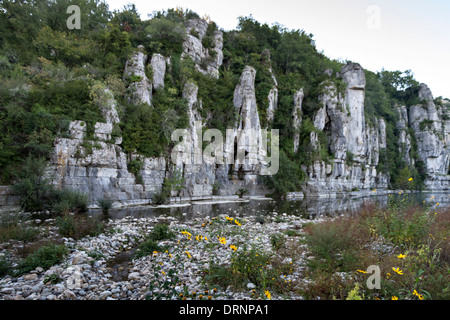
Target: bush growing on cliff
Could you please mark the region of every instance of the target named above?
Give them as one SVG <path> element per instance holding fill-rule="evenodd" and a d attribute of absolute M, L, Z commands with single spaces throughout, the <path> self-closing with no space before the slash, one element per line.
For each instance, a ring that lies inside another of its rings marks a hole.
<path fill-rule="evenodd" d="M 265 185 L 272 191 L 274 196 L 279 197 L 285 197 L 287 193 L 297 191 L 301 189 L 301 184 L 304 180 L 305 176 L 304 172 L 300 170 L 298 164 L 289 158 L 284 151 L 280 150 L 279 155 L 279 169 L 278 173 L 272 176 L 262 176 L 262 180 Z"/>

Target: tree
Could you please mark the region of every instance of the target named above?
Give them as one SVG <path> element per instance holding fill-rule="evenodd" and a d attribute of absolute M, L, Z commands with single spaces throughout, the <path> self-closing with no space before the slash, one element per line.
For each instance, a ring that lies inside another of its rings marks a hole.
<path fill-rule="evenodd" d="M 21 203 L 22 208 L 27 211 L 41 211 L 48 207 L 51 198 L 54 194 L 54 189 L 46 175 L 46 158 L 41 158 L 29 157 L 24 160 L 21 168 L 16 175 L 17 181 L 13 186 L 13 191 L 22 196 Z"/>
<path fill-rule="evenodd" d="M 287 193 L 297 191 L 301 189 L 301 185 L 306 175 L 301 170 L 297 164 L 288 157 L 284 151 L 280 150 L 279 155 L 279 161 L 280 161 L 278 173 L 272 176 L 263 176 L 262 179 L 263 183 L 272 191 L 274 196 L 279 197 L 285 197 Z"/>
<path fill-rule="evenodd" d="M 182 50 L 182 44 L 184 37 L 185 33 L 185 29 L 182 23 L 174 22 L 166 18 L 162 17 L 158 19 L 153 19 L 148 22 L 148 25 L 145 30 L 147 34 L 149 39 L 147 47 L 150 52 L 156 52 L 161 53 L 166 56 L 170 56 L 176 54 L 181 54 Z"/>

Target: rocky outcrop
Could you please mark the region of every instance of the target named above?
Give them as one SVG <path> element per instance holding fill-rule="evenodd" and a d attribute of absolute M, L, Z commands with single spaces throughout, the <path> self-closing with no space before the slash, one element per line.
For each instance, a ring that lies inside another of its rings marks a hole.
<path fill-rule="evenodd" d="M 270 72 L 273 83 L 273 86 L 269 93 L 268 98 L 268 107 L 266 112 L 267 114 L 267 122 L 270 123 L 274 120 L 276 109 L 277 111 L 278 101 L 278 83 L 274 74 L 273 73 L 271 68 L 269 68 L 269 72 Z"/>
<path fill-rule="evenodd" d="M 163 89 L 164 87 L 164 83 L 166 68 L 166 58 L 164 57 L 160 54 L 153 54 L 150 64 L 152 68 L 153 74 L 153 89 L 156 90 Z"/>
<path fill-rule="evenodd" d="M 431 91 L 425 84 L 421 84 L 418 95 L 423 104 L 414 105 L 409 108 L 408 120 L 411 128 L 413 129 L 417 144 L 417 152 L 421 161 L 425 164 L 428 176 L 426 183 L 427 189 L 437 190 L 450 189 L 450 180 L 449 171 L 450 161 L 449 126 L 449 121 L 443 119 L 449 119 L 449 110 L 443 107 L 438 108 L 435 103 Z"/>
<path fill-rule="evenodd" d="M 300 142 L 300 129 L 302 122 L 302 106 L 304 95 L 303 89 L 301 89 L 295 93 L 293 98 L 294 100 L 294 107 L 292 117 L 293 115 L 294 142 L 294 153 L 297 153 Z"/>
<path fill-rule="evenodd" d="M 213 46 L 209 48 L 204 48 L 202 41 L 207 34 L 208 28 L 208 21 L 201 19 L 193 19 L 186 22 L 186 29 L 187 33 L 185 41 L 183 43 L 183 49 L 182 58 L 190 57 L 195 62 L 197 70 L 202 73 L 218 79 L 219 77 L 219 69 L 223 62 L 223 33 L 217 30 L 213 32 L 211 36 L 212 38 Z"/>
<path fill-rule="evenodd" d="M 360 64 L 350 63 L 342 68 L 341 75 L 344 82 L 347 86 L 344 98 L 344 112 L 347 112 L 346 122 L 347 124 L 346 136 L 347 144 L 347 151 L 353 154 L 354 157 L 361 162 L 366 154 L 366 150 L 367 144 L 364 136 L 366 132 L 364 110 L 365 88 L 366 83 L 364 71 Z"/>
<path fill-rule="evenodd" d="M 137 51 L 135 51 L 126 64 L 124 75 L 124 79 L 126 83 L 128 83 L 127 95 L 129 103 L 138 104 L 145 104 L 151 105 L 152 91 L 152 85 L 146 74 L 147 59 L 147 55 L 144 54 L 144 46 L 139 46 Z"/>
<path fill-rule="evenodd" d="M 307 195 L 316 196 L 322 193 L 333 193 L 346 192 L 359 189 L 378 188 L 387 188 L 388 178 L 375 170 L 379 160 L 380 149 L 386 148 L 386 126 L 384 120 L 378 119 L 376 127 L 370 127 L 366 125 L 364 111 L 365 87 L 366 82 L 364 72 L 359 64 L 350 63 L 343 67 L 340 74 L 346 86 L 345 93 L 338 92 L 335 83 L 332 78 L 323 84 L 323 94 L 319 97 L 322 107 L 316 114 L 313 121 L 315 127 L 326 134 L 328 139 L 328 146 L 321 145 L 316 131 L 311 132 L 311 144 L 313 149 L 328 148 L 333 155 L 332 159 L 327 162 L 316 159 L 311 165 L 304 168 L 308 178 L 303 189 Z"/>
<path fill-rule="evenodd" d="M 188 131 L 191 137 L 191 143 L 188 150 L 190 157 L 190 161 L 186 164 L 177 166 L 182 173 L 185 180 L 185 188 L 183 191 L 183 196 L 192 198 L 210 196 L 213 194 L 213 186 L 215 182 L 215 165 L 207 163 L 203 161 L 202 134 L 202 118 L 200 113 L 201 107 L 201 101 L 198 100 L 198 86 L 192 82 L 188 81 L 185 85 L 183 91 L 183 97 L 188 101 L 188 110 L 189 124 Z"/>
<path fill-rule="evenodd" d="M 409 128 L 408 115 L 407 106 L 397 106 L 396 109 L 399 115 L 399 119 L 396 124 L 398 132 L 398 136 L 399 152 L 406 164 L 413 166 L 414 164 L 414 159 L 411 158 L 411 148 L 412 146 L 411 137 L 408 130 Z"/>
<path fill-rule="evenodd" d="M 246 66 L 241 75 L 240 80 L 235 89 L 234 94 L 233 102 L 238 119 L 233 129 L 227 131 L 227 133 L 224 150 L 224 157 L 226 160 L 226 165 L 220 167 L 219 174 L 219 180 L 229 187 L 247 189 L 251 192 L 258 192 L 258 185 L 257 178 L 264 163 L 264 159 L 265 153 L 262 147 L 262 139 L 261 126 L 257 108 L 255 92 L 255 84 L 256 70 L 250 66 Z M 224 178 L 228 174 L 228 179 Z M 227 169 L 227 173 L 223 172 Z"/>
<path fill-rule="evenodd" d="M 111 97 L 107 106 L 103 108 L 106 122 L 94 124 L 94 140 L 90 140 L 86 135 L 88 125 L 82 121 L 74 121 L 69 124 L 69 138 L 57 138 L 54 142 L 54 149 L 49 164 L 48 171 L 53 180 L 53 184 L 60 188 L 74 189 L 86 194 L 91 204 L 100 199 L 110 199 L 120 203 L 130 205 L 148 203 L 153 193 L 161 189 L 165 176 L 166 165 L 164 159 L 149 159 L 133 155 L 126 155 L 120 146 L 122 138 L 113 139 L 114 124 L 120 122 L 117 112 L 115 100 Z M 128 162 L 139 157 L 143 164 L 139 178 L 132 173 L 128 171 Z"/>

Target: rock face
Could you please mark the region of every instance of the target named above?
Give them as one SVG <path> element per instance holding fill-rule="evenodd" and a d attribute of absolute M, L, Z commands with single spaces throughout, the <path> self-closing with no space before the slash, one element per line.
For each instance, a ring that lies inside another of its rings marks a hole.
<path fill-rule="evenodd" d="M 363 68 L 358 64 L 350 63 L 342 68 L 341 75 L 344 82 L 347 86 L 344 98 L 344 105 L 348 116 L 346 118 L 348 126 L 346 131 L 347 151 L 351 153 L 362 162 L 362 160 L 366 154 L 366 145 L 367 147 L 365 136 L 366 131 L 365 122 L 364 110 L 365 88 L 366 82 Z"/>
<path fill-rule="evenodd" d="M 417 151 L 420 159 L 425 164 L 428 175 L 426 182 L 426 188 L 433 190 L 446 190 L 450 188 L 450 175 L 448 177 L 450 162 L 449 120 L 442 119 L 449 119 L 450 112 L 442 105 L 439 109 L 435 103 L 431 91 L 425 84 L 421 84 L 418 95 L 420 100 L 424 102 L 419 105 L 414 105 L 409 108 L 408 120 L 411 128 L 413 129 L 417 144 Z"/>
<path fill-rule="evenodd" d="M 188 130 L 192 138 L 191 143 L 189 147 L 190 159 L 189 163 L 182 165 L 178 165 L 178 170 L 182 171 L 185 182 L 185 188 L 183 191 L 183 196 L 192 198 L 199 197 L 211 196 L 213 192 L 213 186 L 215 182 L 215 165 L 204 162 L 202 155 L 202 118 L 200 113 L 201 105 L 201 101 L 198 100 L 198 86 L 192 82 L 187 82 L 184 87 L 183 92 L 183 96 L 188 102 L 189 125 Z"/>
<path fill-rule="evenodd" d="M 152 85 L 150 81 L 147 77 L 145 72 L 147 63 L 147 56 L 143 52 L 143 46 L 139 46 L 137 51 L 130 57 L 126 64 L 124 75 L 124 80 L 129 83 L 127 94 L 129 102 L 135 104 L 141 104 L 145 103 L 151 106 L 152 90 Z"/>
<path fill-rule="evenodd" d="M 120 146 L 122 139 L 113 135 L 114 128 L 120 121 L 114 97 L 108 89 L 101 91 L 105 99 L 98 99 L 105 105 L 99 105 L 105 119 L 105 123 L 96 123 L 94 127 L 94 140 L 88 140 L 86 123 L 79 121 L 70 122 L 70 137 L 56 138 L 54 152 L 49 165 L 49 172 L 54 175 L 54 182 L 57 186 L 76 189 L 88 194 L 90 202 L 105 198 L 124 204 L 147 204 L 155 193 L 161 191 L 165 180 L 177 172 L 184 180 L 184 189 L 171 195 L 193 199 L 209 197 L 213 195 L 233 195 L 240 189 L 246 189 L 251 194 L 264 194 L 268 192 L 258 181 L 258 177 L 266 166 L 267 153 L 256 100 L 255 86 L 256 70 L 246 65 L 234 90 L 233 103 L 237 118 L 234 128 L 227 130 L 221 147 L 213 152 L 224 160 L 212 163 L 205 162 L 203 143 L 208 142 L 203 131 L 202 102 L 199 98 L 197 85 L 190 80 L 185 83 L 182 94 L 188 105 L 189 126 L 185 129 L 190 138 L 186 145 L 184 161 L 179 159 L 174 163 L 169 158 L 146 158 L 136 154 L 125 154 Z M 323 90 L 319 97 L 320 107 L 311 121 L 317 129 L 310 133 L 311 151 L 299 150 L 302 120 L 303 88 L 293 94 L 293 112 L 294 151 L 298 154 L 302 152 L 314 152 L 315 156 L 311 164 L 302 168 L 307 177 L 302 190 L 306 196 L 336 195 L 345 192 L 372 188 L 384 189 L 388 187 L 389 176 L 377 171 L 381 151 L 387 148 L 386 125 L 384 119 L 376 119 L 373 126 L 367 125 L 364 113 L 365 88 L 366 82 L 363 68 L 358 64 L 350 63 L 343 67 L 340 73 L 328 72 L 329 78 L 322 84 Z M 412 128 L 417 144 L 417 151 L 429 174 L 429 178 L 426 182 L 428 189 L 439 190 L 450 188 L 449 166 L 450 162 L 450 120 L 450 115 L 446 107 L 436 105 L 429 89 L 423 84 L 418 94 L 423 104 L 408 107 L 398 106 L 399 119 L 397 123 L 400 151 L 406 163 L 414 165 L 411 155 L 412 138 L 410 134 Z M 163 89 L 167 59 L 157 54 L 153 55 L 150 64 L 153 70 L 152 85 L 144 73 L 148 63 L 143 52 L 138 51 L 129 59 L 125 73 L 126 78 L 137 76 L 139 81 L 131 83 L 129 89 L 137 89 L 131 96 L 133 103 L 151 103 L 151 91 Z M 196 36 L 190 35 L 191 43 L 201 44 L 201 39 L 207 34 L 207 23 L 196 20 L 187 25 Z M 268 121 L 272 121 L 276 109 L 277 85 L 274 77 L 274 87 L 269 96 Z M 143 168 L 135 175 L 128 170 L 128 163 L 133 160 L 140 160 Z M 321 148 L 326 148 L 333 156 L 326 161 L 319 157 Z M 194 59 L 196 54 L 206 52 L 202 49 L 184 52 Z M 338 90 L 336 77 L 341 77 L 346 90 Z"/>
<path fill-rule="evenodd" d="M 231 160 L 231 154 L 234 154 L 234 163 L 231 167 L 233 176 L 238 180 L 243 180 L 247 184 L 256 184 L 257 174 L 260 169 L 259 165 L 261 158 L 259 157 L 260 145 L 262 142 L 261 127 L 257 108 L 255 92 L 255 82 L 256 72 L 254 68 L 246 66 L 240 78 L 240 81 L 235 89 L 233 103 L 237 114 L 239 114 L 238 120 L 231 136 L 227 135 L 227 140 L 226 145 L 228 149 L 225 150 L 225 157 Z M 241 159 L 240 155 L 246 156 L 246 159 Z M 233 147 L 232 151 L 229 146 Z"/>
<path fill-rule="evenodd" d="M 154 53 L 149 61 L 148 56 L 144 54 L 144 46 L 138 46 L 138 48 L 127 61 L 123 77 L 126 83 L 128 83 L 127 93 L 128 101 L 133 104 L 141 104 L 145 103 L 151 105 L 152 94 L 153 90 L 164 89 L 164 82 L 167 64 L 167 59 L 160 54 Z M 151 68 L 151 72 L 153 73 L 152 79 L 147 78 L 146 68 Z"/>
<path fill-rule="evenodd" d="M 294 139 L 294 153 L 297 153 L 300 142 L 300 129 L 302 122 L 302 105 L 304 96 L 303 89 L 301 89 L 294 94 L 294 107 L 292 116 L 293 116 Z"/>
<path fill-rule="evenodd" d="M 276 109 L 277 111 L 278 99 L 278 83 L 276 79 L 274 74 L 272 72 L 271 68 L 269 68 L 271 75 L 273 83 L 273 87 L 270 91 L 268 97 L 268 101 L 269 103 L 267 111 L 267 122 L 269 123 L 273 121 L 274 119 Z"/>
<path fill-rule="evenodd" d="M 204 48 L 202 41 L 207 34 L 208 28 L 208 21 L 201 19 L 193 19 L 186 22 L 186 30 L 187 32 L 186 39 L 183 43 L 183 49 L 182 58 L 190 57 L 195 62 L 197 70 L 202 73 L 218 79 L 219 77 L 219 69 L 223 62 L 223 33 L 217 30 L 213 32 L 212 37 L 213 46 L 209 48 Z"/>
<path fill-rule="evenodd" d="M 70 138 L 57 138 L 54 143 L 54 150 L 49 165 L 49 173 L 53 178 L 53 183 L 59 187 L 64 187 L 77 190 L 88 195 L 88 200 L 92 203 L 100 199 L 109 199 L 126 204 L 136 204 L 147 203 L 153 193 L 161 188 L 165 175 L 165 164 L 164 159 L 143 159 L 142 183 L 137 183 L 137 177 L 127 170 L 128 159 L 120 146 L 121 138 L 112 141 L 111 137 L 114 125 L 118 119 L 115 101 L 112 99 L 108 104 L 109 106 L 105 123 L 95 123 L 94 132 L 95 141 L 88 140 L 86 136 L 86 123 L 79 121 L 70 122 Z M 137 156 L 131 155 L 132 160 Z"/>
<path fill-rule="evenodd" d="M 153 86 L 154 90 L 164 89 L 164 81 L 166 69 L 166 58 L 164 57 L 160 54 L 153 54 L 152 58 L 150 63 L 153 71 Z"/>
<path fill-rule="evenodd" d="M 304 192 L 308 195 L 312 196 L 324 193 L 335 193 L 351 191 L 356 189 L 387 188 L 388 177 L 376 171 L 376 166 L 378 165 L 380 149 L 386 148 L 386 126 L 383 120 L 379 119 L 377 128 L 366 126 L 364 112 L 365 86 L 366 82 L 364 72 L 359 64 L 350 63 L 343 67 L 340 74 L 347 88 L 343 94 L 338 91 L 333 81 L 326 81 L 323 93 L 319 98 L 323 107 L 317 112 L 313 122 L 315 127 L 326 134 L 329 141 L 329 146 L 321 145 L 316 132 L 311 132 L 311 145 L 316 150 L 327 147 L 334 156 L 332 160 L 327 163 L 317 159 L 309 166 L 304 168 L 308 178 L 304 187 Z"/>
<path fill-rule="evenodd" d="M 414 165 L 414 159 L 412 159 L 410 154 L 412 145 L 411 142 L 411 137 L 408 131 L 409 126 L 408 117 L 408 112 L 406 106 L 398 106 L 397 111 L 399 115 L 399 119 L 396 125 L 399 135 L 398 143 L 399 145 L 399 151 L 403 158 L 406 163 L 410 165 Z"/>
<path fill-rule="evenodd" d="M 179 193 L 172 192 L 172 196 L 188 197 L 192 199 L 208 197 L 214 194 L 232 195 L 241 187 L 254 194 L 265 193 L 264 189 L 258 184 L 257 179 L 264 161 L 265 151 L 262 147 L 262 138 L 255 93 L 255 81 L 256 71 L 250 67 L 246 67 L 235 90 L 233 102 L 239 116 L 234 129 L 228 130 L 223 146 L 223 158 L 228 160 L 217 163 L 207 163 L 203 157 L 201 103 L 198 97 L 198 86 L 193 82 L 186 82 L 183 91 L 183 97 L 188 103 L 189 126 L 186 130 L 191 137 L 186 150 L 189 161 L 172 161 L 163 157 L 157 158 L 146 158 L 136 154 L 125 155 L 120 146 L 121 138 L 112 140 L 114 125 L 120 122 L 113 97 L 107 89 L 105 93 L 109 98 L 107 106 L 102 106 L 106 122 L 95 124 L 94 141 L 88 140 L 86 122 L 74 121 L 70 123 L 70 138 L 57 138 L 54 143 L 55 147 L 49 166 L 49 172 L 54 177 L 53 182 L 56 186 L 75 189 L 87 194 L 92 204 L 97 200 L 107 198 L 124 205 L 145 204 L 149 202 L 153 194 L 160 191 L 166 178 L 170 177 L 175 172 L 179 172 L 184 180 L 184 189 Z M 142 161 L 142 168 L 136 176 L 127 169 L 128 163 L 133 160 Z"/>

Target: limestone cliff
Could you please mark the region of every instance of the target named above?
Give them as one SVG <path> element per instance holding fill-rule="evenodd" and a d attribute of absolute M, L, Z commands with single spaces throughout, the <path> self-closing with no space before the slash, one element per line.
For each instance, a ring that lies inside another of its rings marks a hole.
<path fill-rule="evenodd" d="M 221 31 L 215 30 L 212 35 L 213 46 L 209 48 L 205 48 L 202 42 L 208 31 L 208 21 L 201 19 L 193 19 L 186 22 L 186 39 L 183 43 L 183 51 L 182 58 L 190 57 L 196 63 L 196 69 L 200 72 L 211 76 L 215 78 L 219 78 L 219 69 L 223 61 L 223 35 Z"/>
<path fill-rule="evenodd" d="M 450 176 L 448 176 L 450 164 L 450 142 L 449 138 L 450 131 L 449 110 L 442 106 L 438 108 L 435 103 L 430 89 L 425 84 L 421 84 L 418 95 L 423 104 L 410 106 L 408 116 L 408 122 L 411 128 L 413 129 L 417 144 L 417 151 L 420 159 L 425 165 L 428 176 L 426 183 L 428 189 L 437 190 L 450 189 Z"/>
<path fill-rule="evenodd" d="M 256 70 L 250 66 L 244 66 L 231 101 L 237 121 L 223 138 L 223 162 L 205 163 L 202 155 L 204 143 L 203 134 L 202 103 L 198 94 L 199 89 L 195 81 L 187 80 L 182 87 L 182 97 L 187 103 L 188 128 L 184 128 L 191 138 L 186 149 L 188 161 L 177 160 L 174 164 L 168 157 L 148 158 L 138 154 L 125 154 L 121 148 L 122 138 L 113 134 L 115 126 L 120 123 L 116 102 L 108 89 L 103 90 L 100 108 L 106 123 L 95 123 L 93 136 L 87 137 L 86 123 L 77 120 L 70 123 L 69 137 L 57 138 L 54 143 L 55 147 L 49 166 L 49 172 L 54 175 L 54 183 L 59 186 L 77 189 L 89 195 L 90 201 L 106 198 L 125 204 L 147 204 L 154 194 L 161 191 L 166 179 L 177 171 L 184 180 L 184 189 L 171 195 L 193 199 L 209 197 L 213 195 L 233 195 L 241 188 L 248 190 L 251 194 L 264 194 L 268 192 L 258 178 L 265 165 L 266 148 L 263 144 L 259 111 L 255 89 Z M 317 152 L 325 147 L 330 157 L 323 159 L 316 156 L 311 163 L 302 167 L 306 175 L 302 190 L 306 196 L 335 195 L 357 190 L 384 189 L 389 187 L 389 176 L 377 170 L 381 154 L 390 143 L 386 137 L 386 121 L 379 117 L 369 125 L 365 117 L 365 103 L 366 81 L 364 69 L 358 63 L 350 63 L 342 67 L 340 73 L 326 72 L 328 78 L 320 85 L 319 107 L 310 120 L 316 129 L 309 134 L 309 150 L 300 150 L 300 131 L 304 121 L 303 106 L 306 92 L 300 87 L 292 96 L 292 125 L 294 154 L 300 155 L 305 152 Z M 441 190 L 450 188 L 449 168 L 450 164 L 450 115 L 447 108 L 436 104 L 428 87 L 422 84 L 418 94 L 422 104 L 410 106 L 394 106 L 399 115 L 396 125 L 398 134 L 399 153 L 408 165 L 415 166 L 412 151 L 413 137 L 417 144 L 417 152 L 421 161 L 425 164 L 428 175 L 426 185 L 429 189 Z M 156 90 L 164 90 L 165 76 L 170 67 L 170 58 L 154 53 L 150 58 L 144 52 L 143 47 L 139 47 L 127 61 L 123 77 L 128 85 L 126 94 L 130 103 L 152 105 L 152 93 Z M 208 23 L 200 19 L 188 20 L 186 25 L 187 35 L 183 45 L 183 58 L 190 57 L 196 64 L 197 70 L 218 79 L 223 56 L 222 49 L 223 41 L 221 31 L 213 31 L 215 55 L 211 55 L 212 49 L 204 48 L 202 42 L 208 31 Z M 278 83 L 269 65 L 273 86 L 269 93 L 266 114 L 268 124 L 273 122 L 278 105 Z M 133 173 L 127 169 L 133 159 L 142 163 L 141 170 Z"/>
<path fill-rule="evenodd" d="M 366 83 L 364 71 L 359 64 L 351 63 L 343 67 L 340 74 L 346 87 L 345 92 L 341 93 L 337 89 L 335 82 L 331 78 L 323 84 L 323 93 L 319 98 L 322 106 L 316 114 L 313 123 L 316 128 L 326 133 L 329 141 L 328 146 L 320 145 L 316 131 L 311 133 L 311 143 L 314 149 L 323 148 L 328 148 L 333 156 L 328 162 L 317 160 L 306 168 L 307 178 L 303 191 L 308 195 L 319 195 L 325 192 L 333 193 L 372 188 L 387 188 L 388 177 L 376 171 L 376 166 L 378 165 L 380 149 L 386 148 L 386 134 L 384 121 L 379 118 L 377 127 L 370 127 L 366 125 L 364 111 L 365 87 Z"/>

